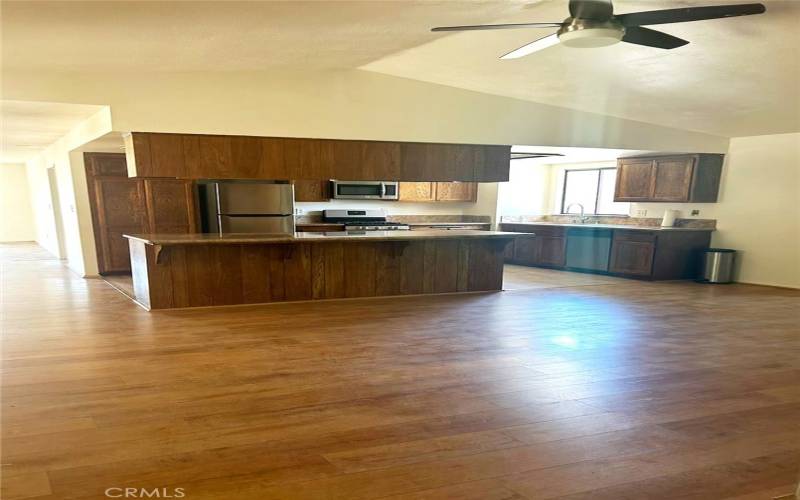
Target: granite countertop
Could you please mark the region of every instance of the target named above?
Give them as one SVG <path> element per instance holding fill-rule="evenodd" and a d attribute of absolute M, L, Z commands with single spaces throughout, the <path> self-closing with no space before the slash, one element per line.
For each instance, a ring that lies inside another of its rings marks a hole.
<path fill-rule="evenodd" d="M 492 225 L 488 222 L 408 222 L 404 224 L 411 226 L 436 227 L 441 226 L 447 227 L 448 226 L 487 226 Z"/>
<path fill-rule="evenodd" d="M 675 227 L 647 226 L 643 226 L 620 224 L 570 223 L 546 222 L 500 222 L 501 225 L 545 226 L 549 226 L 593 229 L 591 228 L 608 229 L 631 230 L 654 231 L 660 232 L 671 231 L 716 231 L 712 228 Z"/>
<path fill-rule="evenodd" d="M 489 226 L 490 222 L 400 222 L 409 226 L 419 227 L 458 226 Z M 295 225 L 299 227 L 306 226 L 323 226 L 340 227 L 344 225 L 344 223 L 329 222 L 300 222 Z"/>
<path fill-rule="evenodd" d="M 339 241 L 393 241 L 416 240 L 445 239 L 494 239 L 513 238 L 517 236 L 530 236 L 529 233 L 463 230 L 442 231 L 438 230 L 419 231 L 346 231 L 324 232 L 297 232 L 293 234 L 230 234 L 222 235 L 206 233 L 180 234 L 124 234 L 125 238 L 140 241 L 150 245 L 246 244 L 269 243 L 289 243 Z"/>
<path fill-rule="evenodd" d="M 294 225 L 297 226 L 321 226 L 340 227 L 344 225 L 344 223 L 338 222 L 325 222 L 319 221 L 321 222 L 299 222 Z"/>

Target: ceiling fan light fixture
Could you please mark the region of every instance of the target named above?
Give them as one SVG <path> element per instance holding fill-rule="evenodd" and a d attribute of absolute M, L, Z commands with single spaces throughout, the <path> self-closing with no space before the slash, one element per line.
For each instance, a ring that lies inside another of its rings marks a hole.
<path fill-rule="evenodd" d="M 624 29 L 613 27 L 599 27 L 595 28 L 586 28 L 575 30 L 564 30 L 558 34 L 559 39 L 562 44 L 569 47 L 580 48 L 591 48 L 607 46 L 615 44 L 621 41 L 624 35 Z"/>

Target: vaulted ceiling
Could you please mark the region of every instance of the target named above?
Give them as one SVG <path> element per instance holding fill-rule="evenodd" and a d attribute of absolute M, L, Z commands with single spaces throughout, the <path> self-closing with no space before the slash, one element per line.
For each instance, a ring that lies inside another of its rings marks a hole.
<path fill-rule="evenodd" d="M 359 69 L 483 92 L 725 136 L 756 135 L 800 130 L 800 29 L 800 1 L 769 0 L 765 15 L 661 26 L 661 30 L 692 41 L 688 46 L 668 51 L 624 44 L 595 49 L 573 49 L 557 46 L 519 60 L 501 61 L 497 56 L 549 32 L 541 29 L 446 34 L 429 32 L 431 26 L 498 22 L 561 21 L 567 14 L 567 0 L 466 2 L 409 0 L 394 2 L 124 2 L 2 2 L 3 71 L 114 72 L 232 72 L 298 70 L 311 72 L 341 69 Z M 639 0 L 616 1 L 616 13 L 684 6 L 736 2 Z"/>

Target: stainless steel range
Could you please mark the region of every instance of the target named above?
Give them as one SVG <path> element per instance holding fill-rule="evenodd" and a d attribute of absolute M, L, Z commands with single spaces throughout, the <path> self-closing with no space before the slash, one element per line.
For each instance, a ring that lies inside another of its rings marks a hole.
<path fill-rule="evenodd" d="M 385 211 L 381 209 L 371 210 L 331 209 L 327 210 L 323 210 L 323 220 L 327 222 L 344 223 L 346 231 L 360 231 L 410 230 L 409 226 L 402 223 L 388 221 Z"/>

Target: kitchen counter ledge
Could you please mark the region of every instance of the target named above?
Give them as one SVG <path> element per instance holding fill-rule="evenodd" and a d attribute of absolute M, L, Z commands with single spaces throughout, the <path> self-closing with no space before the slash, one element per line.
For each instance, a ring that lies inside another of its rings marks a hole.
<path fill-rule="evenodd" d="M 451 239 L 506 239 L 518 236 L 530 236 L 530 234 L 523 233 L 467 230 L 452 230 L 448 231 L 432 230 L 419 230 L 409 231 L 395 230 L 393 231 L 343 231 L 321 232 L 297 232 L 292 235 L 284 234 L 229 234 L 221 235 L 209 233 L 179 234 L 124 234 L 125 238 L 142 242 L 148 245 L 197 245 L 283 243 L 345 242 L 354 241 L 446 240 Z"/>
<path fill-rule="evenodd" d="M 507 226 L 549 226 L 574 228 L 597 229 L 635 230 L 646 231 L 668 232 L 679 231 L 715 231 L 714 228 L 675 227 L 647 226 L 620 224 L 569 223 L 547 222 L 504 222 L 499 223 L 500 227 Z"/>

